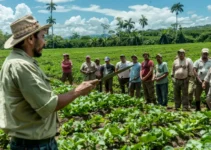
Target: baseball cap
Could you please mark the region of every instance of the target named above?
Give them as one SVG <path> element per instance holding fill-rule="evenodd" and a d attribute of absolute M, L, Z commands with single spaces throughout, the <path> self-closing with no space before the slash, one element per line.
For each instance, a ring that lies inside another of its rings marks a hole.
<path fill-rule="evenodd" d="M 138 58 L 134 53 L 131 57 L 131 58 L 135 57 Z"/>
<path fill-rule="evenodd" d="M 149 56 L 149 53 L 148 52 L 144 52 L 142 56 L 147 55 Z"/>
<path fill-rule="evenodd" d="M 107 55 L 105 58 L 105 61 L 110 61 L 110 59 Z"/>
<path fill-rule="evenodd" d="M 87 55 L 86 58 L 91 58 L 90 55 Z"/>
<path fill-rule="evenodd" d="M 209 49 L 207 48 L 203 48 L 202 51 L 202 53 L 209 53 Z"/>
<path fill-rule="evenodd" d="M 65 53 L 64 52 L 63 56 L 69 56 L 69 54 Z"/>
<path fill-rule="evenodd" d="M 184 49 L 180 49 L 179 51 L 178 49 L 178 53 L 185 53 L 185 50 Z"/>
<path fill-rule="evenodd" d="M 162 56 L 159 52 L 156 56 L 157 58 L 157 56 L 162 58 Z"/>

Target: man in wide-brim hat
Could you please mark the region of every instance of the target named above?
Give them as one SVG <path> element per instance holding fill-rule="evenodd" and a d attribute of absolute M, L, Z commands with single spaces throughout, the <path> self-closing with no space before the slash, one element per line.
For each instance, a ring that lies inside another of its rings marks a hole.
<path fill-rule="evenodd" d="M 12 35 L 6 42 L 4 46 L 6 48 L 13 48 L 12 52 L 9 55 L 4 62 L 0 74 L 0 128 L 4 130 L 11 138 L 10 148 L 13 150 L 22 149 L 35 149 L 40 148 L 48 150 L 50 149 L 57 150 L 57 145 L 54 137 L 56 133 L 56 112 L 71 102 L 80 95 L 86 95 L 93 89 L 98 82 L 98 80 L 83 83 L 73 90 L 65 94 L 59 95 L 54 94 L 51 88 L 48 77 L 44 73 L 39 67 L 37 62 L 32 57 L 40 57 L 42 54 L 42 50 L 45 45 L 45 41 L 44 36 L 51 25 L 40 26 L 36 20 L 32 16 L 28 15 L 19 19 L 11 24 Z"/>

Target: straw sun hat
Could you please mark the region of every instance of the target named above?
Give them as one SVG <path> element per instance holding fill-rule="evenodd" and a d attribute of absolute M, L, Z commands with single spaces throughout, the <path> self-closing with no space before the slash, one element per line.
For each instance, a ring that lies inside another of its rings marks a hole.
<path fill-rule="evenodd" d="M 17 20 L 13 23 L 10 26 L 12 32 L 12 36 L 5 42 L 4 47 L 6 49 L 10 48 L 14 46 L 25 39 L 31 35 L 32 35 L 37 32 L 44 29 L 47 29 L 53 25 L 49 24 L 42 26 L 39 25 L 37 20 L 34 19 L 33 16 L 29 15 L 27 15 Z"/>

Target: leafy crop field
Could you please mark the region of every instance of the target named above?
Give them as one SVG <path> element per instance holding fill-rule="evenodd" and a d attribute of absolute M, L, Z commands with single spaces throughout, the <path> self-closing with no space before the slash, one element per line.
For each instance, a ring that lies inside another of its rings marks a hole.
<path fill-rule="evenodd" d="M 184 112 L 180 111 L 176 112 L 167 109 L 163 107 L 151 105 L 145 105 L 143 99 L 139 99 L 131 98 L 127 95 L 118 94 L 119 90 L 117 80 L 115 80 L 115 91 L 117 94 L 112 95 L 101 93 L 93 92 L 88 96 L 79 98 L 59 112 L 60 124 L 60 133 L 57 138 L 59 149 L 64 150 L 114 150 L 118 149 L 125 150 L 171 150 L 175 149 L 180 150 L 210 150 L 211 144 L 211 112 L 206 111 L 200 112 Z M 90 48 L 78 49 L 67 49 L 45 50 L 43 52 L 43 56 L 38 59 L 40 66 L 48 76 L 52 77 L 52 87 L 57 94 L 66 92 L 73 88 L 67 84 L 64 84 L 54 79 L 59 79 L 62 73 L 60 64 L 62 60 L 62 53 L 69 53 L 74 66 L 73 70 L 75 82 L 77 84 L 82 81 L 82 76 L 79 71 L 80 66 L 85 59 L 85 55 L 91 55 L 92 59 L 100 58 L 102 64 L 104 56 L 109 56 L 111 59 L 111 63 L 116 64 L 119 60 L 119 54 L 125 54 L 129 61 L 132 54 L 136 54 L 139 58 L 139 62 L 143 61 L 142 54 L 143 52 L 147 51 L 151 54 L 151 58 L 156 62 L 154 58 L 157 53 L 162 53 L 164 61 L 168 62 L 169 71 L 171 71 L 171 66 L 179 48 L 183 48 L 188 50 L 186 56 L 191 58 L 194 61 L 200 57 L 201 49 L 205 47 L 211 48 L 211 43 L 198 43 L 196 44 L 158 45 L 131 47 Z M 6 149 L 8 142 L 8 138 L 0 129 L 0 147 L 4 147 Z M 1 51 L 0 60 L 0 66 L 9 52 L 9 51 Z M 169 84 L 170 91 L 169 98 L 172 99 L 172 92 L 173 90 L 171 80 Z"/>

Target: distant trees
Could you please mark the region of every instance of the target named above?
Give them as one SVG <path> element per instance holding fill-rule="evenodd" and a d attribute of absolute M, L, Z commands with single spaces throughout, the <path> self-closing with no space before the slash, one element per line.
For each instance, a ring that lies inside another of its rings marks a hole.
<path fill-rule="evenodd" d="M 46 47 L 49 48 L 55 48 L 90 47 L 120 46 L 137 45 L 165 44 L 180 43 L 207 42 L 211 41 L 211 25 L 207 25 L 199 27 L 193 27 L 183 28 L 178 22 L 178 17 L 179 13 L 183 12 L 183 7 L 185 6 L 180 3 L 176 3 L 171 8 L 171 12 L 176 14 L 176 23 L 172 24 L 168 29 L 163 29 L 151 30 L 153 29 L 144 30 L 147 25 L 148 25 L 148 21 L 147 16 L 141 15 L 139 20 L 135 23 L 131 18 L 127 19 L 126 20 L 120 17 L 116 17 L 116 29 L 110 29 L 110 26 L 107 24 L 100 24 L 103 29 L 103 34 L 98 36 L 93 36 L 89 35 L 81 36 L 78 32 L 73 32 L 70 37 L 64 38 L 60 36 L 54 35 L 52 26 L 52 34 L 46 37 L 47 42 Z M 53 11 L 55 11 L 57 5 L 51 0 L 51 2 L 47 4 L 47 10 L 49 10 L 51 15 L 46 19 L 47 23 L 56 24 L 56 20 L 53 16 Z M 3 44 L 10 35 L 2 33 L 0 30 L 0 48 L 3 48 Z M 139 23 L 141 27 L 140 29 L 135 28 L 136 23 Z"/>
<path fill-rule="evenodd" d="M 50 16 L 47 20 L 47 23 L 52 24 L 52 48 L 54 48 L 54 41 L 53 34 L 54 36 L 53 31 L 53 24 L 56 24 L 56 19 L 53 18 L 53 11 L 56 10 L 56 6 L 57 6 L 54 2 L 53 4 L 53 0 L 50 1 L 52 2 L 45 4 L 47 5 L 46 9 L 50 11 Z"/>

